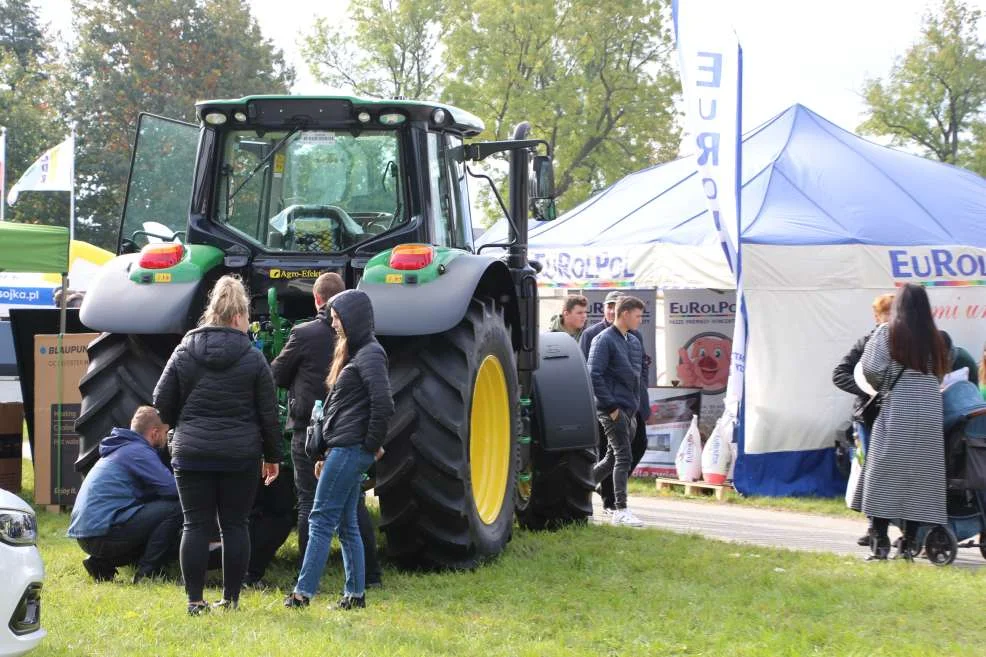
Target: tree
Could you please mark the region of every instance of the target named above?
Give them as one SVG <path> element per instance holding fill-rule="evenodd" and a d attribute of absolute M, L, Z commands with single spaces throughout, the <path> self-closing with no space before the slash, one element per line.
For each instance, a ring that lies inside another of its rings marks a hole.
<path fill-rule="evenodd" d="M 924 16 L 920 38 L 893 66 L 886 80 L 873 79 L 866 82 L 863 93 L 870 117 L 858 128 L 862 133 L 889 136 L 893 145 L 919 148 L 927 157 L 954 164 L 975 164 L 973 130 L 983 131 L 983 127 L 977 127 L 986 98 L 986 47 L 979 39 L 979 24 L 983 12 L 971 8 L 961 0 L 944 0 L 939 11 Z M 980 160 L 979 171 L 986 174 L 986 160 Z"/>
<path fill-rule="evenodd" d="M 6 169 L 4 194 L 43 152 L 63 140 L 68 132 L 58 105 L 62 96 L 58 81 L 58 66 L 47 44 L 53 42 L 41 24 L 35 7 L 20 0 L 0 0 L 0 124 L 7 128 L 5 161 Z M 69 200 L 67 193 L 42 193 L 24 192 L 15 206 L 6 209 L 5 217 L 12 221 L 68 226 Z"/>
<path fill-rule="evenodd" d="M 203 99 L 286 92 L 293 81 L 294 71 L 285 64 L 283 53 L 264 37 L 244 0 L 77 0 L 73 3 L 78 44 L 70 56 L 72 117 L 78 122 L 77 175 L 79 230 L 92 242 L 115 249 L 132 143 L 138 113 L 144 111 L 194 122 L 194 102 Z"/>
<path fill-rule="evenodd" d="M 440 89 L 444 68 L 441 61 L 440 20 L 446 6 L 434 0 L 352 0 L 350 4 L 350 23 L 338 26 L 324 18 L 318 19 L 311 33 L 304 39 L 302 54 L 315 78 L 321 83 L 352 90 L 359 95 L 381 98 L 406 97 L 416 99 L 427 99 L 435 96 Z"/>
<path fill-rule="evenodd" d="M 497 139 L 508 138 L 512 126 L 523 120 L 530 120 L 534 134 L 548 140 L 555 157 L 559 209 L 565 210 L 586 199 L 594 191 L 635 170 L 676 157 L 680 140 L 674 97 L 681 87 L 670 63 L 674 45 L 666 19 L 669 13 L 663 0 L 614 0 L 605 4 L 592 0 L 534 0 L 520 4 L 470 0 L 450 22 L 446 59 L 451 65 L 444 97 L 479 114 Z"/>

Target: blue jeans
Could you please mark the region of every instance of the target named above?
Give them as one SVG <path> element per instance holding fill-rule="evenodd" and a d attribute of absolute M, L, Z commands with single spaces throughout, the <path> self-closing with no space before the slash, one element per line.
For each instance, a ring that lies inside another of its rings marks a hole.
<path fill-rule="evenodd" d="M 315 594 L 329 555 L 333 533 L 337 531 L 342 547 L 343 562 L 346 578 L 344 593 L 351 596 L 363 596 L 365 588 L 365 569 L 364 548 L 358 526 L 357 513 L 358 497 L 362 495 L 361 484 L 362 476 L 374 462 L 374 456 L 359 445 L 332 448 L 327 457 L 316 488 L 313 507 L 309 520 L 309 538 L 295 592 L 310 598 Z"/>

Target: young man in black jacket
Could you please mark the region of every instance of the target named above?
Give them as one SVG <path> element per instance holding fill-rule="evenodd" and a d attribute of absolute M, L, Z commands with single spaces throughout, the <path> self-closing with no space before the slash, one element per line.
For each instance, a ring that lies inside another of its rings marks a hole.
<path fill-rule="evenodd" d="M 313 284 L 313 295 L 317 316 L 315 320 L 294 327 L 287 343 L 271 365 L 276 385 L 289 390 L 289 415 L 287 427 L 292 430 L 292 457 L 294 464 L 295 488 L 298 504 L 299 559 L 303 558 L 309 538 L 309 517 L 313 506 L 317 480 L 312 460 L 305 453 L 306 432 L 316 400 L 324 400 L 327 393 L 325 381 L 332 363 L 336 334 L 331 325 L 329 301 L 346 288 L 343 280 L 337 273 L 323 273 Z M 366 553 L 366 580 L 369 586 L 379 585 L 381 580 L 379 564 L 376 555 L 375 531 L 362 498 L 358 508 L 359 527 Z"/>
<path fill-rule="evenodd" d="M 588 361 L 599 420 L 603 427 L 608 443 L 606 453 L 593 469 L 594 480 L 599 483 L 607 476 L 613 476 L 615 510 L 611 518 L 614 525 L 640 527 L 643 523 L 627 509 L 627 483 L 630 471 L 631 452 L 630 448 L 631 438 L 635 434 L 642 389 L 646 389 L 646 381 L 643 377 L 643 344 L 631 331 L 636 331 L 642 322 L 644 306 L 642 301 L 634 297 L 624 297 L 618 302 L 614 324 L 602 332 L 592 341 Z"/>
<path fill-rule="evenodd" d="M 646 424 L 652 415 L 648 391 L 646 385 L 641 390 L 640 401 L 635 431 L 631 438 L 631 453 L 630 472 L 632 473 L 639 463 L 647 449 Z M 604 305 L 604 319 L 583 331 L 579 341 L 580 347 L 584 357 L 588 361 L 591 344 L 594 338 L 607 328 L 612 325 L 616 317 L 616 308 L 618 301 L 626 296 L 622 291 L 614 290 L 607 294 Z M 604 512 L 610 518 L 615 509 L 615 500 L 612 475 L 603 478 L 597 487 L 603 503 Z M 649 380 L 649 368 L 652 360 L 644 348 L 642 352 L 642 377 L 645 383 Z M 600 424 L 599 440 L 596 451 L 600 455 L 605 454 L 608 444 L 605 433 Z M 636 337 L 642 345 L 646 344 L 642 335 L 637 329 L 629 332 Z"/>

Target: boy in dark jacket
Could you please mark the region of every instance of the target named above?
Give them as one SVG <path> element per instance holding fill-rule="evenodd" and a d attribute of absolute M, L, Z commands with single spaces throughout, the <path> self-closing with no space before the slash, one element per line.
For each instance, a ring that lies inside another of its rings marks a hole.
<path fill-rule="evenodd" d="M 613 325 L 601 332 L 592 342 L 588 362 L 596 403 L 598 417 L 606 436 L 608 445 L 605 455 L 594 467 L 594 479 L 597 484 L 610 474 L 613 479 L 615 510 L 611 519 L 614 525 L 639 527 L 643 524 L 627 508 L 627 482 L 630 470 L 631 454 L 631 437 L 635 434 L 642 389 L 646 390 L 646 381 L 643 377 L 643 345 L 632 332 L 638 329 L 643 317 L 644 303 L 639 299 L 630 296 L 621 298 L 616 308 L 616 317 Z"/>
<path fill-rule="evenodd" d="M 137 582 L 160 571 L 167 562 L 177 556 L 182 517 L 174 476 L 162 462 L 155 450 L 166 446 L 168 428 L 153 407 L 140 406 L 133 417 L 130 429 L 116 428 L 99 445 L 100 458 L 84 480 L 73 508 L 67 535 L 77 540 L 81 548 L 89 555 L 82 563 L 95 581 L 113 580 L 118 566 L 135 563 L 137 567 L 133 581 Z"/>
<path fill-rule="evenodd" d="M 632 473 L 646 452 L 647 444 L 646 424 L 652 415 L 647 387 L 645 384 L 641 389 L 639 409 L 637 415 L 636 429 L 631 438 L 631 460 L 629 469 Z M 615 289 L 605 297 L 604 310 L 604 319 L 583 331 L 579 343 L 584 357 L 588 361 L 592 341 L 603 331 L 612 325 L 616 317 L 616 304 L 627 295 Z M 615 503 L 612 476 L 605 476 L 596 489 L 601 496 L 605 514 L 611 516 L 615 508 Z M 649 369 L 652 358 L 646 353 L 646 346 L 642 351 L 642 378 L 645 383 L 649 380 Z M 600 429 L 597 454 L 605 454 L 608 444 L 604 430 Z M 635 336 L 641 344 L 645 344 L 642 334 L 636 329 L 629 333 Z"/>

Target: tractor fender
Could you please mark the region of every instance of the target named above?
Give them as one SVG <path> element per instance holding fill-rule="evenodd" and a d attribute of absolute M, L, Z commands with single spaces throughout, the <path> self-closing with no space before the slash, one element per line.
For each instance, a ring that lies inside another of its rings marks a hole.
<path fill-rule="evenodd" d="M 373 308 L 376 335 L 385 336 L 414 336 L 438 334 L 452 329 L 464 319 L 473 296 L 484 296 L 494 298 L 504 306 L 506 321 L 512 326 L 515 345 L 520 335 L 518 304 L 509 270 L 502 261 L 487 256 L 464 254 L 449 262 L 444 273 L 434 280 L 422 285 L 374 283 L 361 280 L 357 287 L 370 297 Z"/>
<path fill-rule="evenodd" d="M 94 331 L 125 334 L 184 334 L 188 327 L 191 307 L 202 281 L 177 282 L 144 284 L 131 281 L 130 270 L 137 265 L 140 254 L 134 253 L 119 256 L 106 263 L 101 269 L 96 281 L 85 294 L 80 311 L 80 318 L 83 324 Z"/>
<path fill-rule="evenodd" d="M 533 376 L 533 406 L 535 423 L 535 436 L 542 450 L 548 452 L 595 448 L 597 443 L 598 429 L 593 391 L 586 363 L 577 342 L 565 332 L 540 333 L 539 340 L 539 365 Z"/>

